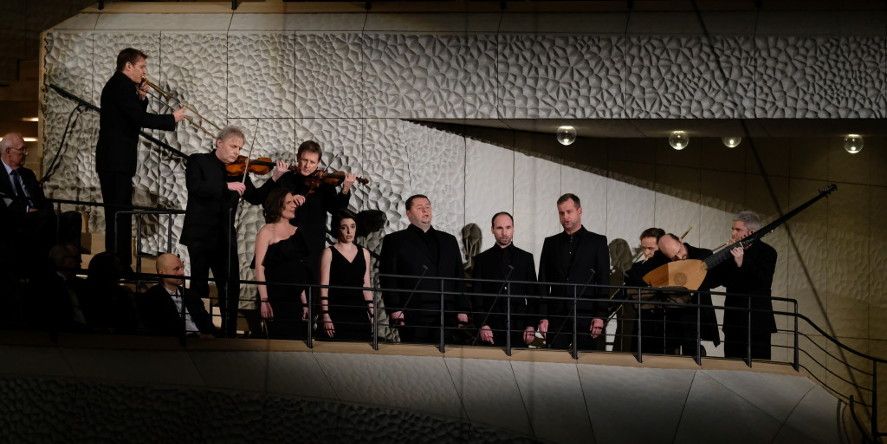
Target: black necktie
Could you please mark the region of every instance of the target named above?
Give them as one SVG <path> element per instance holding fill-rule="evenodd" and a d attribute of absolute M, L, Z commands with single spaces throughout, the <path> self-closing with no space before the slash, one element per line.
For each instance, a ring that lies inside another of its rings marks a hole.
<path fill-rule="evenodd" d="M 22 186 L 19 174 L 17 170 L 12 170 L 11 175 L 14 183 L 16 195 L 19 197 L 26 199 L 27 197 Z"/>

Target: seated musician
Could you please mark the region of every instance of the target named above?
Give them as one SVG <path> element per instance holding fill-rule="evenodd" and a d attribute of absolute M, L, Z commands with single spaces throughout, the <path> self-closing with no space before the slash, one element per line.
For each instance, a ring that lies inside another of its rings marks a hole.
<path fill-rule="evenodd" d="M 666 333 L 666 353 L 672 354 L 695 355 L 697 331 L 697 307 L 678 307 L 676 308 L 667 308 L 665 325 Z M 715 313 L 708 290 L 714 286 L 708 278 L 699 286 L 699 291 L 695 291 L 689 294 L 686 303 L 702 306 L 699 316 L 700 328 L 699 335 L 702 340 L 714 341 L 715 346 L 720 345 L 720 340 L 716 320 Z M 677 261 L 687 259 L 694 259 L 703 260 L 712 254 L 711 250 L 694 247 L 687 243 L 683 243 L 677 236 L 671 233 L 667 233 L 660 238 L 658 244 L 661 253 L 670 261 Z M 707 353 L 703 346 L 701 350 L 703 356 Z M 675 298 L 676 302 L 683 299 Z"/>

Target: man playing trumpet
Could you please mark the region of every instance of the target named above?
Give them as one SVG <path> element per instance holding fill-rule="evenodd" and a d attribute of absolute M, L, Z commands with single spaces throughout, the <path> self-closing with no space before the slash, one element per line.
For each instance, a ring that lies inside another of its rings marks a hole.
<path fill-rule="evenodd" d="M 146 111 L 148 103 L 146 96 L 148 87 L 143 81 L 147 73 L 147 55 L 142 51 L 126 47 L 117 56 L 116 71 L 103 88 L 101 96 L 100 126 L 96 152 L 96 170 L 99 176 L 102 198 L 105 205 L 105 245 L 107 251 L 115 252 L 124 264 L 131 264 L 131 219 L 128 215 L 117 218 L 117 213 L 131 206 L 133 189 L 132 179 L 136 172 L 138 139 L 141 128 L 147 128 L 174 131 L 176 124 L 185 118 L 185 110 L 181 107 L 171 114 L 153 114 Z"/>

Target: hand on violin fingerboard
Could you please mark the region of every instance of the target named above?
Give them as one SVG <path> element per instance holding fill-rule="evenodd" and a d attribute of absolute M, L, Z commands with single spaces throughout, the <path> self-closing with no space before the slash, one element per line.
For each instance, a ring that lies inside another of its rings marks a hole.
<path fill-rule="evenodd" d="M 279 159 L 276 163 L 276 167 L 272 171 L 272 180 L 276 182 L 283 175 L 289 171 L 289 164 L 285 161 Z"/>

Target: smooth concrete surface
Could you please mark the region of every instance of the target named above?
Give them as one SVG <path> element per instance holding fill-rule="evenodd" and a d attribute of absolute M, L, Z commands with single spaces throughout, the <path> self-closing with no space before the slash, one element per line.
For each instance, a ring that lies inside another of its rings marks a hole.
<path fill-rule="evenodd" d="M 642 365 L 628 354 L 586 353 L 574 360 L 565 352 L 545 350 L 518 350 L 509 358 L 502 350 L 485 347 L 451 347 L 442 355 L 433 346 L 385 344 L 376 352 L 368 344 L 316 342 L 312 350 L 300 342 L 253 340 L 191 340 L 183 347 L 166 339 L 67 335 L 55 342 L 37 333 L 1 333 L 0 342 L 0 378 L 11 379 L 40 376 L 87 383 L 111 383 L 140 386 L 213 389 L 250 396 L 262 394 L 393 409 L 486 427 L 549 442 L 696 442 L 703 436 L 723 442 L 790 442 L 802 436 L 821 442 L 839 442 L 841 403 L 823 389 L 785 365 L 756 363 L 751 369 L 741 362 L 706 358 L 699 367 L 690 358 L 648 356 Z"/>

